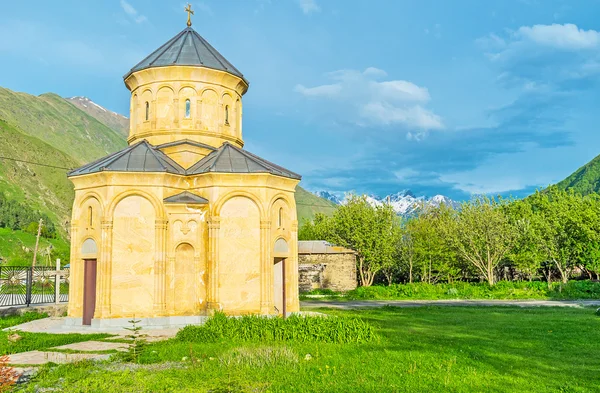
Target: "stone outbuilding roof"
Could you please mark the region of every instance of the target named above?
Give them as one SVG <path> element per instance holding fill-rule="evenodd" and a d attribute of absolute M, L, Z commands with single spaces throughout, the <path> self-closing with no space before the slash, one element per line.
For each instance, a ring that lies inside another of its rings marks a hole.
<path fill-rule="evenodd" d="M 206 173 L 265 173 L 300 180 L 301 176 L 297 174 L 261 158 L 227 142 L 217 149 L 201 144 L 213 151 L 186 170 L 159 149 L 167 147 L 167 144 L 154 146 L 143 140 L 123 150 L 76 169 L 68 173 L 69 177 L 89 174 L 103 171 L 126 172 L 165 172 L 180 175 L 196 175 Z"/>
<path fill-rule="evenodd" d="M 179 204 L 207 204 L 210 202 L 205 198 L 187 191 L 181 193 L 164 199 L 164 203 Z"/>
<path fill-rule="evenodd" d="M 177 65 L 186 66 L 195 66 L 208 68 L 227 72 L 242 79 L 248 84 L 242 73 L 235 67 L 191 27 L 187 27 L 140 62 L 129 71 L 124 77 L 125 80 L 134 72 L 153 67 L 160 67 Z"/>
<path fill-rule="evenodd" d="M 346 248 L 333 245 L 325 241 L 298 241 L 298 254 L 356 254 L 356 251 Z"/>

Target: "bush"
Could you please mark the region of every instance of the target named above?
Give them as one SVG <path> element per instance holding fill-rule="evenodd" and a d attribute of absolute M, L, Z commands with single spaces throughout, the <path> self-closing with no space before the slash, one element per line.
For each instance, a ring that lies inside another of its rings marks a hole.
<path fill-rule="evenodd" d="M 578 299 L 600 299 L 600 282 L 584 281 L 571 281 L 567 284 L 553 283 L 549 288 L 547 282 L 537 281 L 500 281 L 493 286 L 483 283 L 470 283 L 464 282 L 432 284 L 422 282 L 409 284 L 396 284 L 384 286 L 360 287 L 347 293 L 347 298 L 354 300 L 424 300 L 447 299 L 489 299 L 506 300 L 529 299 L 555 299 L 559 300 Z"/>
<path fill-rule="evenodd" d="M 185 342 L 213 342 L 225 339 L 262 342 L 269 341 L 289 341 L 305 343 L 314 342 L 337 343 L 362 343 L 374 340 L 376 336 L 372 326 L 358 318 L 338 317 L 291 316 L 286 319 L 275 317 L 271 318 L 258 316 L 228 317 L 223 313 L 217 313 L 202 326 L 188 326 L 180 330 L 175 337 L 179 340 Z"/>

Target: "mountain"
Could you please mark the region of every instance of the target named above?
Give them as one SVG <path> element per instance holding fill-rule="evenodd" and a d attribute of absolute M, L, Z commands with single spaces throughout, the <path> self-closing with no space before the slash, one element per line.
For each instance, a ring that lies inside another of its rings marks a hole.
<path fill-rule="evenodd" d="M 389 201 L 396 213 L 401 216 L 409 216 L 415 214 L 421 209 L 423 205 L 438 206 L 442 203 L 456 207 L 458 203 L 443 195 L 436 195 L 430 198 L 423 196 L 415 196 L 413 192 L 409 190 L 403 190 L 387 196 L 383 198 L 371 195 L 366 195 L 367 201 L 373 206 L 377 206 Z M 343 199 L 327 191 L 318 191 L 313 194 L 319 197 L 327 200 L 337 205 L 343 204 L 350 194 L 346 192 Z"/>
<path fill-rule="evenodd" d="M 39 139 L 59 151 L 71 157 L 80 165 L 119 150 L 126 146 L 125 139 L 119 131 L 112 129 L 80 109 L 69 101 L 55 94 L 48 93 L 37 96 L 14 92 L 4 88 L 0 88 L 0 118 L 23 134 Z"/>
<path fill-rule="evenodd" d="M 88 98 L 80 96 L 67 98 L 68 101 L 89 115 L 93 117 L 101 123 L 114 130 L 118 131 L 125 139 L 129 134 L 129 119 L 122 115 L 107 109 L 97 104 Z"/>
<path fill-rule="evenodd" d="M 313 219 L 316 213 L 321 213 L 327 215 L 331 215 L 336 210 L 337 204 L 327 199 L 309 192 L 299 186 L 296 189 L 295 197 L 297 208 L 298 222 L 300 226 L 305 222 Z"/>
<path fill-rule="evenodd" d="M 335 205 L 339 205 L 342 204 L 343 200 L 342 200 L 335 195 L 327 191 L 318 191 L 313 194 L 321 198 L 329 201 L 335 204 Z"/>
<path fill-rule="evenodd" d="M 573 190 L 584 195 L 600 192 L 600 156 L 598 156 L 562 181 L 556 185 L 559 189 L 568 190 Z"/>

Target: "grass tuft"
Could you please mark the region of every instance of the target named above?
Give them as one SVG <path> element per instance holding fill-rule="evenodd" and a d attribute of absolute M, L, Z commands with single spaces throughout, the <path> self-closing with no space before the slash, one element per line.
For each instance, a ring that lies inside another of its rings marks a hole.
<path fill-rule="evenodd" d="M 243 341 L 288 341 L 304 343 L 316 342 L 333 343 L 363 343 L 372 341 L 377 337 L 373 327 L 359 318 L 351 317 L 322 317 L 293 315 L 286 319 L 280 318 L 268 318 L 257 316 L 245 316 L 237 318 L 229 318 L 223 313 L 217 313 L 202 326 L 187 326 L 178 332 L 176 338 L 184 342 L 213 342 L 225 339 L 233 339 Z"/>

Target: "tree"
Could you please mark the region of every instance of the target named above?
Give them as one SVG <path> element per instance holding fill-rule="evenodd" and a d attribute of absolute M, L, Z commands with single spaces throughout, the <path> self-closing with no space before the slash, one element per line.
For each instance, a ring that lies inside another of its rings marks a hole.
<path fill-rule="evenodd" d="M 460 209 L 454 213 L 454 220 L 448 220 L 445 229 L 447 239 L 460 258 L 472 265 L 481 276 L 492 286 L 495 282 L 495 270 L 498 265 L 508 254 L 515 244 L 517 239 L 515 228 L 501 207 L 506 203 L 502 200 L 497 200 L 483 196 L 475 198 L 470 201 L 462 203 Z"/>
<path fill-rule="evenodd" d="M 540 251 L 537 238 L 536 223 L 537 218 L 533 212 L 531 204 L 526 200 L 517 200 L 503 205 L 504 212 L 512 223 L 513 223 L 517 238 L 513 247 L 507 255 L 507 259 L 513 264 L 516 269 L 527 277 L 531 281 L 540 268 L 544 259 L 544 255 Z M 547 275 L 548 279 L 551 276 Z"/>
<path fill-rule="evenodd" d="M 528 199 L 536 218 L 535 222 L 536 232 L 535 238 L 539 249 L 547 261 L 551 262 L 559 272 L 563 283 L 567 282 L 573 269 L 584 256 L 587 244 L 596 240 L 598 235 L 599 221 L 599 208 L 598 197 L 592 195 L 583 197 L 571 191 L 563 191 L 553 187 L 543 192 L 537 192 Z"/>

